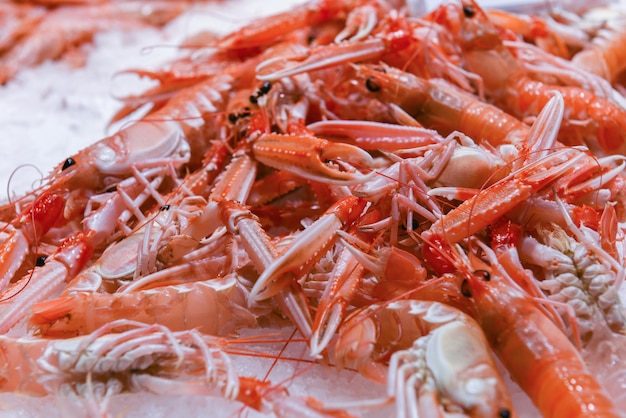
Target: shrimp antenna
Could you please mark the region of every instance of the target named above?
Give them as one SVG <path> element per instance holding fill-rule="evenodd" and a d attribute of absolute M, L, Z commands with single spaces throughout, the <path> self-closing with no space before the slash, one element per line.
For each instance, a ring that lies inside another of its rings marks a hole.
<path fill-rule="evenodd" d="M 36 165 L 29 163 L 23 163 L 25 164 L 18 165 L 12 172 L 7 182 L 6 190 L 8 201 L 11 205 L 16 201 L 12 199 L 10 187 L 14 177 L 20 169 L 28 167 L 35 169 L 39 175 L 39 179 L 32 182 L 31 187 L 35 189 L 41 186 L 43 182 L 44 176 L 43 172 Z"/>

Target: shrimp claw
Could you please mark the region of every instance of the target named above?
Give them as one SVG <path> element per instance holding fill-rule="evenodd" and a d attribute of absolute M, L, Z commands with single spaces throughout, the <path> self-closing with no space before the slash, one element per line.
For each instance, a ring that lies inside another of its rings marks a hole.
<path fill-rule="evenodd" d="M 367 201 L 353 196 L 349 196 L 344 198 L 331 207 L 316 221 L 296 237 L 290 248 L 275 259 L 263 272 L 251 290 L 248 303 L 269 298 L 280 292 L 284 288 L 304 274 L 307 268 L 311 266 L 316 262 L 330 249 L 337 239 L 336 230 L 348 227 L 358 218 L 364 208 Z"/>
<path fill-rule="evenodd" d="M 367 152 L 357 147 L 347 144 L 335 143 L 307 135 L 294 135 L 264 134 L 254 142 L 252 147 L 255 158 L 262 163 L 274 168 L 287 171 L 301 176 L 307 179 L 325 182 L 330 184 L 347 185 L 361 183 L 372 177 L 374 173 L 363 174 L 353 169 L 350 163 L 353 162 L 370 168 L 373 164 L 373 159 Z M 339 161 L 331 165 L 326 161 Z M 337 168 L 341 166 L 344 170 Z"/>

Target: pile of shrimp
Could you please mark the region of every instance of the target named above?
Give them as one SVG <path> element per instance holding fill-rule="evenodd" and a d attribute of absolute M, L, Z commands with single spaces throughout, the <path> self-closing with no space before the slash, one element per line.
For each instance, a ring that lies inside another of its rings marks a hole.
<path fill-rule="evenodd" d="M 60 163 L 37 189 L 0 207 L 0 389 L 36 396 L 63 395 L 87 400 L 89 415 L 104 415 L 109 397 L 122 392 L 217 396 L 274 416 L 346 416 L 392 405 L 398 417 L 464 416 L 505 418 L 518 416 L 505 382 L 507 374 L 528 396 L 543 417 L 620 417 L 626 409 L 626 312 L 620 298 L 626 254 L 626 110 L 622 80 L 626 11 L 610 10 L 608 21 L 596 10 L 580 15 L 532 16 L 485 10 L 472 0 L 449 1 L 428 14 L 412 17 L 402 3 L 382 0 L 315 0 L 283 13 L 255 21 L 222 38 L 200 33 L 192 41 L 206 46 L 157 69 L 129 69 L 157 85 L 140 94 L 122 98 L 123 106 L 111 121 L 123 128 Z M 231 360 L 234 355 L 264 355 L 245 347 L 261 340 L 237 336 L 270 323 L 289 324 L 313 361 L 356 372 L 386 388 L 385 398 L 356 407 L 290 395 L 285 385 L 238 373 Z M 14 330 L 26 323 L 30 335 L 18 338 Z"/>

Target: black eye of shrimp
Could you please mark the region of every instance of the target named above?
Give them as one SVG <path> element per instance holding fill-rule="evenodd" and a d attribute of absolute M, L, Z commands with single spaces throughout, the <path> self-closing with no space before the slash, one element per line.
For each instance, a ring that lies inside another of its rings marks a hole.
<path fill-rule="evenodd" d="M 71 157 L 66 159 L 62 167 L 62 171 L 63 171 L 72 166 L 76 164 L 76 161 L 72 158 Z"/>
<path fill-rule="evenodd" d="M 368 77 L 365 84 L 368 91 L 373 92 L 377 92 L 381 90 L 381 87 L 376 81 L 373 77 Z"/>
<path fill-rule="evenodd" d="M 471 291 L 469 287 L 469 284 L 467 280 L 463 280 L 462 284 L 461 285 L 461 294 L 466 297 L 472 297 Z"/>
<path fill-rule="evenodd" d="M 272 86 L 271 82 L 267 81 L 258 89 L 257 96 L 258 97 L 263 96 L 269 92 Z"/>
<path fill-rule="evenodd" d="M 473 272 L 473 276 L 474 275 L 480 278 L 481 278 L 485 281 L 490 281 L 490 273 L 484 270 L 477 270 Z"/>
<path fill-rule="evenodd" d="M 253 104 L 257 104 L 258 102 L 258 98 L 256 96 L 252 95 L 249 96 L 249 101 Z"/>
<path fill-rule="evenodd" d="M 171 205 L 167 204 L 165 205 L 161 207 L 160 206 L 160 211 L 166 211 L 170 209 L 170 206 Z"/>
<path fill-rule="evenodd" d="M 475 11 L 471 5 L 464 5 L 463 8 L 464 15 L 468 18 L 472 18 L 475 14 Z"/>
<path fill-rule="evenodd" d="M 509 409 L 501 409 L 499 412 L 498 416 L 501 418 L 510 418 L 511 414 Z"/>
<path fill-rule="evenodd" d="M 231 114 L 228 114 L 228 119 L 231 123 L 235 123 L 237 121 L 238 117 L 239 116 L 233 113 L 229 113 Z"/>
<path fill-rule="evenodd" d="M 47 256 L 46 255 L 42 255 L 37 257 L 35 265 L 38 267 L 40 267 L 44 265 L 47 258 Z"/>

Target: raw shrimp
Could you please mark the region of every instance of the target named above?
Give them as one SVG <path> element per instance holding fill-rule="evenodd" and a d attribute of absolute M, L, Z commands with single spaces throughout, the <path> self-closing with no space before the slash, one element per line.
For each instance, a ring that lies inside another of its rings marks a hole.
<path fill-rule="evenodd" d="M 497 29 L 482 9 L 473 0 L 465 0 L 458 4 L 450 4 L 442 7 L 432 13 L 431 18 L 449 28 L 456 37 L 464 51 L 464 68 L 477 74 L 482 78 L 487 95 L 498 105 L 515 116 L 522 118 L 537 115 L 542 107 L 548 102 L 554 91 L 558 91 L 563 95 L 565 102 L 565 118 L 559 137 L 560 142 L 570 145 L 586 144 L 595 155 L 623 154 L 626 149 L 626 111 L 620 107 L 599 97 L 587 90 L 575 87 L 549 85 L 530 79 L 514 56 L 504 46 Z"/>
<path fill-rule="evenodd" d="M 604 9 L 600 8 L 592 10 L 583 16 L 583 20 L 588 19 L 596 22 L 600 20 L 604 21 L 590 43 L 572 57 L 572 63 L 592 73 L 599 75 L 611 83 L 615 82 L 620 74 L 626 67 L 626 30 L 623 26 L 623 21 L 626 16 L 623 10 L 614 9 L 609 6 Z"/>
<path fill-rule="evenodd" d="M 48 337 L 64 338 L 87 334 L 108 323 L 123 318 L 147 324 L 160 324 L 174 331 L 196 329 L 205 334 L 226 336 L 241 328 L 255 325 L 255 316 L 245 307 L 247 292 L 239 282 L 235 274 L 230 274 L 221 278 L 207 279 L 186 283 L 167 285 L 118 293 L 74 292 L 69 295 L 35 304 L 28 322 L 37 328 L 38 332 Z"/>
<path fill-rule="evenodd" d="M 511 417 L 514 411 L 507 391 L 480 327 L 471 317 L 452 307 L 436 302 L 409 300 L 399 300 L 388 304 L 374 305 L 355 311 L 341 327 L 335 349 L 335 361 L 339 367 L 355 367 L 369 378 L 380 381 L 388 381 L 389 396 L 395 396 L 398 416 L 435 416 L 459 409 L 471 417 Z M 381 362 L 391 356 L 388 370 Z"/>
<path fill-rule="evenodd" d="M 513 380 L 527 393 L 544 417 L 586 417 L 590 416 L 620 417 L 612 401 L 585 365 L 578 351 L 561 330 L 539 310 L 534 301 L 520 291 L 497 263 L 496 255 L 489 248 L 477 241 L 473 241 L 488 255 L 490 266 L 474 257 L 470 258 L 469 265 L 457 267 L 465 274 L 467 287 L 465 292 L 474 304 L 474 314 L 499 358 L 510 373 Z"/>

